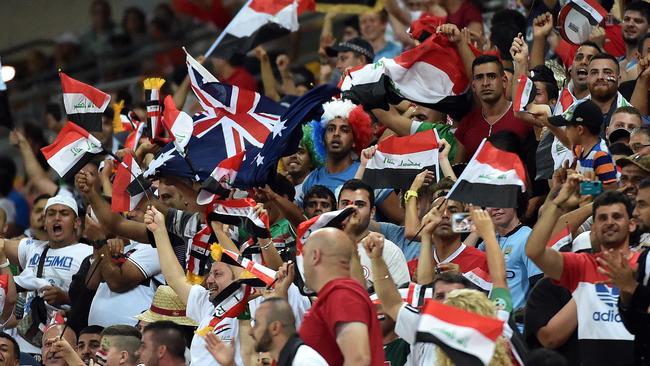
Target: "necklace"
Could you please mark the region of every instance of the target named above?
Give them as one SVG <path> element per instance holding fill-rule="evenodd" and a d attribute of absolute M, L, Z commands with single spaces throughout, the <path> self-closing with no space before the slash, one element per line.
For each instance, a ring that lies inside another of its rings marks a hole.
<path fill-rule="evenodd" d="M 490 123 L 487 118 L 485 111 L 482 110 L 482 116 L 485 122 L 489 125 L 489 129 L 488 136 L 491 136 L 492 132 L 492 128 L 494 124 L 498 123 L 501 119 L 509 110 L 513 102 L 509 102 L 508 106 L 501 115 L 499 115 L 497 119 L 494 122 Z"/>

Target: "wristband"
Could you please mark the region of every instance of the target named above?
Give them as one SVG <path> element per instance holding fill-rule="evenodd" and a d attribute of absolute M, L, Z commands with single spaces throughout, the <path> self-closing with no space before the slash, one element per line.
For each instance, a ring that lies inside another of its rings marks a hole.
<path fill-rule="evenodd" d="M 8 259 L 6 259 L 4 263 L 0 264 L 0 269 L 2 269 L 6 268 L 10 266 L 10 263 Z"/>
<path fill-rule="evenodd" d="M 418 196 L 418 195 L 417 191 L 413 190 L 407 190 L 404 196 L 404 202 L 406 203 L 412 198 L 417 198 Z"/>

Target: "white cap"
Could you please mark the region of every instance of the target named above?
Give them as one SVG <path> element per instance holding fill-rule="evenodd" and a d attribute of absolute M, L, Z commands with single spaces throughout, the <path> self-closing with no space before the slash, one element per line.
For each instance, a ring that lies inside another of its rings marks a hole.
<path fill-rule="evenodd" d="M 49 198 L 46 204 L 45 209 L 45 213 L 49 207 L 56 204 L 60 204 L 68 207 L 73 210 L 73 211 L 78 217 L 78 207 L 76 202 L 72 196 L 67 194 L 59 194 L 59 195 Z"/>
<path fill-rule="evenodd" d="M 592 248 L 590 236 L 590 231 L 585 231 L 574 238 L 571 251 L 575 253 L 575 252 L 588 249 L 589 250 L 593 249 Z"/>

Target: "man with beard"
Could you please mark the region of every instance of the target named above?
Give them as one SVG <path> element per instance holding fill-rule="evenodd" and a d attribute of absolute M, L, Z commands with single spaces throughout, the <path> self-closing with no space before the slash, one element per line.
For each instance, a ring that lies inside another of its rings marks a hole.
<path fill-rule="evenodd" d="M 373 190 L 370 186 L 358 179 L 353 179 L 346 182 L 341 189 L 339 194 L 338 209 L 340 210 L 353 205 L 356 209 L 352 219 L 346 224 L 344 229 L 346 232 L 357 245 L 360 263 L 362 268 L 364 278 L 367 283 L 373 279 L 372 274 L 370 260 L 363 248 L 361 242 L 370 232 L 368 228 L 370 224 L 370 218 L 374 216 L 375 212 L 375 202 Z M 402 251 L 392 241 L 386 240 L 383 251 L 383 257 L 389 268 L 392 277 L 397 285 L 408 283 L 410 279 L 406 260 Z"/>
<path fill-rule="evenodd" d="M 650 176 L 650 156 L 636 154 L 625 158 L 622 158 L 616 161 L 617 166 L 621 169 L 620 178 L 620 190 L 628 196 L 631 200 L 635 200 L 641 181 Z"/>
<path fill-rule="evenodd" d="M 153 206 L 146 212 L 144 221 L 147 227 L 153 234 L 160 261 L 160 266 L 165 279 L 186 306 L 186 315 L 199 324 L 199 330 L 209 327 L 215 315 L 215 298 L 235 280 L 235 273 L 232 267 L 222 262 L 216 262 L 212 263 L 210 271 L 205 280 L 205 287 L 198 285 L 192 285 L 187 279 L 183 268 L 178 261 L 173 251 L 165 225 L 165 216 Z M 217 325 L 213 325 L 213 331 L 219 332 L 218 337 L 223 341 L 234 342 L 236 365 L 241 366 L 243 362 L 240 355 L 239 332 L 239 323 L 236 317 L 225 317 Z M 193 339 L 190 348 L 192 362 L 199 365 L 219 365 L 206 349 L 204 337 L 196 335 Z M 147 327 L 143 333 L 143 341 L 147 343 Z"/>
<path fill-rule="evenodd" d="M 523 142 L 532 131 L 532 126 L 514 116 L 511 102 L 506 99 L 505 92 L 507 81 L 502 65 L 497 57 L 490 55 L 481 55 L 472 62 L 472 81 L 471 85 L 473 93 L 479 101 L 479 105 L 473 108 L 460 122 L 455 134 L 458 141 L 457 155 L 463 161 L 469 161 L 482 141 L 496 132 L 507 130 L 516 134 Z"/>
<path fill-rule="evenodd" d="M 588 72 L 588 83 L 591 100 L 598 105 L 602 114 L 602 121 L 600 134 L 604 139 L 606 129 L 615 110 L 621 107 L 631 105 L 617 90 L 620 77 L 620 72 L 618 62 L 613 56 L 605 53 L 601 53 L 592 57 L 589 63 Z"/>
<path fill-rule="evenodd" d="M 625 45 L 626 52 L 625 56 L 619 63 L 621 71 L 621 81 L 635 80 L 638 75 L 636 66 L 638 61 L 638 55 L 637 50 L 639 42 L 643 40 L 648 31 L 650 15 L 650 4 L 643 1 L 634 1 L 627 5 L 623 16 L 622 29 L 622 34 Z"/>
<path fill-rule="evenodd" d="M 101 334 L 104 328 L 96 325 L 93 325 L 86 327 L 80 331 L 76 347 L 76 352 L 86 365 L 90 365 L 90 361 L 97 362 L 97 353 L 100 348 Z"/>
<path fill-rule="evenodd" d="M 598 270 L 598 261 L 604 254 L 559 252 L 547 246 L 553 227 L 562 214 L 577 207 L 582 198 L 579 193 L 580 181 L 585 179 L 577 174 L 570 174 L 555 198 L 548 200 L 542 213 L 526 244 L 526 254 L 546 275 L 571 292 L 577 306 L 578 322 L 578 336 L 580 348 L 580 357 L 584 365 L 633 365 L 633 335 L 628 332 L 620 321 L 620 315 L 616 305 L 619 293 L 618 289 L 607 284 L 609 278 Z M 592 233 L 598 241 L 603 252 L 613 251 L 620 252 L 632 266 L 637 260 L 640 253 L 631 251 L 629 246 L 630 234 L 637 228 L 632 218 L 633 205 L 624 193 L 613 191 L 606 191 L 594 200 Z"/>
<path fill-rule="evenodd" d="M 177 325 L 170 321 L 159 321 L 150 324 L 145 327 L 142 334 L 142 341 L 140 347 L 137 352 L 140 362 L 147 366 L 186 366 L 184 351 L 186 347 L 182 329 Z M 192 363 L 199 365 L 206 365 L 209 363 L 199 362 L 195 362 L 192 357 Z"/>

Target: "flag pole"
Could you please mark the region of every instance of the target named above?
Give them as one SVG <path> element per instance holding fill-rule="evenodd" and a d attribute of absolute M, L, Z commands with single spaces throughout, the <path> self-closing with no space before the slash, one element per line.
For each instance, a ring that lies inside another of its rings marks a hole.
<path fill-rule="evenodd" d="M 240 11 L 246 7 L 248 7 L 252 1 L 253 0 L 247 0 L 247 1 L 228 24 L 222 31 L 214 42 L 206 52 L 204 55 L 206 58 L 210 56 L 223 39 L 230 29 L 233 23 L 233 20 L 236 19 L 239 14 Z"/>
<path fill-rule="evenodd" d="M 194 176 L 195 181 L 199 182 L 200 180 L 200 178 L 191 161 L 188 154 L 186 152 L 182 153 L 181 152 L 177 150 L 179 153 L 184 159 L 191 171 Z"/>

